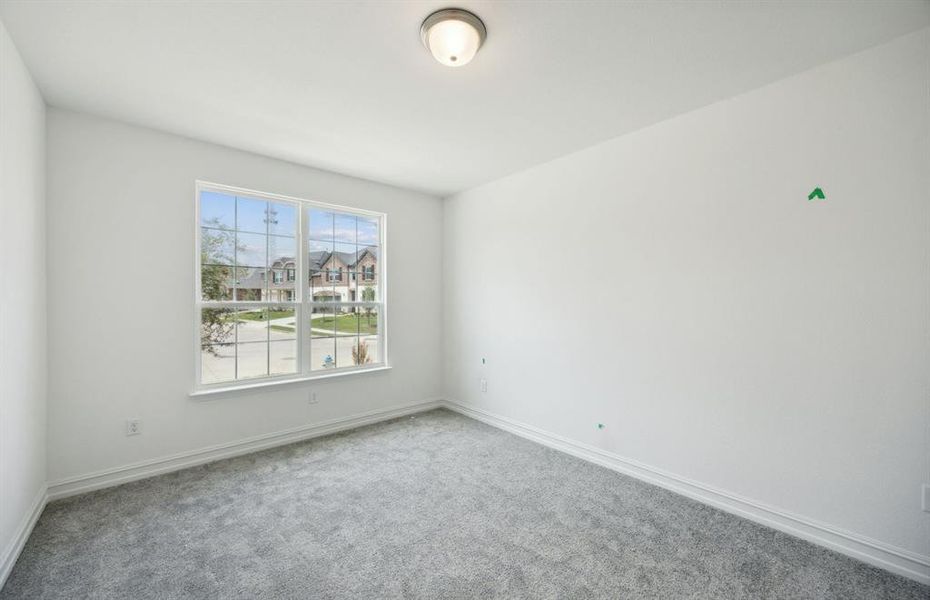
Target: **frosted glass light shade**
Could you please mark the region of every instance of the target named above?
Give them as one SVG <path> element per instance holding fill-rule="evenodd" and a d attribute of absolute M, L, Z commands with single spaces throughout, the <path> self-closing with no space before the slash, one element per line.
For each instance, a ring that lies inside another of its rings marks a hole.
<path fill-rule="evenodd" d="M 460 9 L 445 9 L 432 14 L 425 19 L 421 27 L 421 40 L 437 61 L 444 65 L 452 67 L 463 66 L 472 60 L 486 38 L 486 30 L 484 25 L 478 17 L 471 13 Z"/>

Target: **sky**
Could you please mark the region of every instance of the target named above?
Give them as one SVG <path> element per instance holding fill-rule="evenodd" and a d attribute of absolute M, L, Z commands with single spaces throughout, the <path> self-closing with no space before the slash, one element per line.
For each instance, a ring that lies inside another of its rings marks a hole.
<path fill-rule="evenodd" d="M 200 225 L 207 227 L 235 231 L 238 248 L 237 264 L 241 266 L 263 267 L 276 258 L 297 255 L 296 236 L 298 232 L 298 202 L 271 201 L 204 190 L 200 196 Z M 377 218 L 373 218 L 307 207 L 305 215 L 309 220 L 309 251 L 332 251 L 350 253 L 360 251 L 362 246 L 377 246 L 379 242 L 379 224 Z"/>

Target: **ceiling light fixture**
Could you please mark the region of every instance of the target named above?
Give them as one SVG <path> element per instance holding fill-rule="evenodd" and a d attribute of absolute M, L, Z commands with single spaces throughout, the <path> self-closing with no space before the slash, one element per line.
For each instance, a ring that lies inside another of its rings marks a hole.
<path fill-rule="evenodd" d="M 420 28 L 421 38 L 424 45 L 441 64 L 452 67 L 462 66 L 471 61 L 485 40 L 487 33 L 485 25 L 475 14 L 461 9 L 450 8 L 437 11 L 426 17 Z"/>

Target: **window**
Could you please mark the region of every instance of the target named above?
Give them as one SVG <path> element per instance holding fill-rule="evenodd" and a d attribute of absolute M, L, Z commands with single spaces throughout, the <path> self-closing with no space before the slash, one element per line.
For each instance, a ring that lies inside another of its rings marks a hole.
<path fill-rule="evenodd" d="M 202 388 L 221 387 L 242 382 L 302 378 L 338 371 L 365 370 L 385 364 L 383 283 L 375 277 L 374 264 L 383 260 L 382 228 L 385 215 L 211 184 L 197 183 L 197 210 L 198 214 L 196 304 L 198 340 L 197 386 Z M 365 288 L 356 289 L 362 279 Z"/>

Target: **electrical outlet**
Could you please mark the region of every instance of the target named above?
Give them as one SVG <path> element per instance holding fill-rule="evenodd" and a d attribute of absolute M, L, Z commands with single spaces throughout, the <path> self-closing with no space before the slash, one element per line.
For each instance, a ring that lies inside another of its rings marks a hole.
<path fill-rule="evenodd" d="M 314 391 L 310 393 L 308 402 L 310 403 L 308 404 L 317 404 L 319 401 L 317 397 L 317 392 Z"/>
<path fill-rule="evenodd" d="M 930 485 L 924 484 L 922 487 L 922 510 L 926 512 L 930 512 Z"/>
<path fill-rule="evenodd" d="M 482 378 L 480 381 L 480 388 L 483 393 L 487 392 L 488 385 L 486 379 Z"/>
<path fill-rule="evenodd" d="M 141 434 L 142 430 L 142 423 L 140 419 L 128 419 L 126 422 L 126 435 L 129 436 L 137 435 Z"/>

